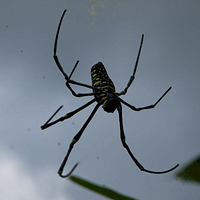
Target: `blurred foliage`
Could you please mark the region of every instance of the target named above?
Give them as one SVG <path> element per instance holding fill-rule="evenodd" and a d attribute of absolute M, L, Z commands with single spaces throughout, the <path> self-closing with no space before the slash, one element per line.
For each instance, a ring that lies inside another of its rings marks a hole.
<path fill-rule="evenodd" d="M 195 182 L 200 184 L 200 156 L 198 156 L 198 157 L 189 162 L 180 172 L 175 175 L 183 181 L 190 182 Z"/>
<path fill-rule="evenodd" d="M 108 198 L 118 200 L 135 200 L 137 199 L 133 198 L 120 194 L 119 193 L 112 190 L 104 186 L 103 187 L 93 183 L 85 180 L 79 177 L 75 176 L 70 176 L 69 179 L 77 184 L 82 186 L 92 191 L 102 195 Z"/>
<path fill-rule="evenodd" d="M 104 186 L 100 186 L 96 184 L 76 176 L 70 176 L 70 178 L 69 179 L 77 184 L 86 188 L 92 191 L 102 195 L 108 198 L 118 200 L 136 200 L 135 198 L 129 197 L 112 190 Z M 183 169 L 176 174 L 176 177 L 181 179 L 182 181 L 189 182 L 195 182 L 199 184 L 200 184 L 200 156 L 197 157 L 188 163 L 187 164 Z"/>

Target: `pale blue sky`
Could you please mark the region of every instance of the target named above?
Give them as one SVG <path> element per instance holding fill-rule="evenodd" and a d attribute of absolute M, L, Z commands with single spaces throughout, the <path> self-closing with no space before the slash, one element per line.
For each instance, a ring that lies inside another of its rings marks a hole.
<path fill-rule="evenodd" d="M 68 171 L 78 160 L 80 164 L 73 173 L 100 185 L 105 185 L 117 191 L 139 199 L 174 200 L 198 199 L 200 195 L 199 186 L 184 184 L 174 176 L 188 161 L 199 154 L 200 128 L 200 109 L 199 105 L 200 99 L 199 85 L 200 75 L 199 58 L 200 46 L 200 6 L 199 1 L 175 0 L 171 1 L 145 0 L 141 1 L 131 0 L 114 0 L 106 1 L 94 0 L 94 10 L 98 16 L 92 16 L 91 1 L 73 0 L 43 1 L 31 0 L 2 0 L 0 4 L 0 58 L 1 62 L 0 85 L 1 104 L 0 137 L 0 179 L 0 199 L 57 200 L 79 200 L 88 199 L 103 200 L 104 198 L 81 188 L 67 180 L 62 179 L 57 175 L 57 171 L 66 153 L 72 138 L 82 126 L 94 106 L 89 107 L 69 120 L 42 131 L 40 127 L 53 113 L 61 105 L 65 105 L 57 116 L 61 116 L 89 101 L 92 97 L 76 98 L 66 89 L 64 79 L 54 63 L 53 56 L 53 45 L 58 23 L 64 9 L 68 9 L 62 24 L 58 46 L 58 56 L 66 72 L 70 73 L 76 61 L 80 60 L 79 66 L 73 75 L 73 79 L 91 85 L 90 68 L 99 61 L 103 62 L 119 93 L 126 85 L 134 66 L 142 33 L 145 37 L 135 80 L 123 99 L 137 107 L 153 104 L 171 85 L 172 89 L 154 110 L 148 110 L 137 113 L 123 106 L 124 127 L 128 145 L 141 164 L 148 169 L 160 171 L 165 170 L 179 163 L 180 167 L 176 171 L 163 175 L 154 175 L 139 171 L 121 144 L 119 133 L 118 113 L 108 114 L 100 109 L 84 132 L 80 140 L 74 147 L 67 166 Z M 91 90 L 79 87 L 74 87 L 77 92 L 86 92 Z"/>

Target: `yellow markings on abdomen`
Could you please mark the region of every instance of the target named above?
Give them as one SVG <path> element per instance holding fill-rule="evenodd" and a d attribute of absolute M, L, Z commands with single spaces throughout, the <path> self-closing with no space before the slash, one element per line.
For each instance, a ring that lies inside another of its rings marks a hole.
<path fill-rule="evenodd" d="M 92 74 L 93 79 L 96 75 L 97 77 L 97 74 Z"/>
<path fill-rule="evenodd" d="M 94 86 L 98 86 L 101 82 L 102 81 L 98 81 L 94 83 Z"/>

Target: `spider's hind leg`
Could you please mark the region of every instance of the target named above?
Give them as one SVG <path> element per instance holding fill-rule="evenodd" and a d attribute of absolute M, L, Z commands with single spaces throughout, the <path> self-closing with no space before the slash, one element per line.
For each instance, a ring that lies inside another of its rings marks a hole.
<path fill-rule="evenodd" d="M 160 172 L 154 171 L 153 171 L 145 169 L 135 157 L 132 153 L 130 149 L 125 140 L 125 136 L 123 126 L 122 111 L 122 107 L 120 103 L 117 109 L 118 109 L 119 117 L 120 129 L 120 133 L 121 139 L 124 149 L 125 148 L 130 156 L 137 166 L 141 171 L 144 171 L 148 173 L 157 174 L 162 174 L 167 173 L 175 169 L 180 165 L 178 164 L 172 168 L 168 170 L 164 171 L 158 171 Z"/>

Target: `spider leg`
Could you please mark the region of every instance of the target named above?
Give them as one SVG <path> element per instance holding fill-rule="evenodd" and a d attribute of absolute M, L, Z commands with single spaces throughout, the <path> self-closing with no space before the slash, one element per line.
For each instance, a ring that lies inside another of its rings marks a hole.
<path fill-rule="evenodd" d="M 61 72 L 65 77 L 65 79 L 68 79 L 68 77 L 66 73 L 64 71 L 61 65 L 57 56 L 57 43 L 60 29 L 63 18 L 66 12 L 66 9 L 65 9 L 61 17 L 57 31 L 55 40 L 54 45 L 54 53 L 53 57 L 58 67 Z"/>
<path fill-rule="evenodd" d="M 131 105 L 120 98 L 119 98 L 121 102 L 122 103 L 130 108 L 135 111 L 138 111 L 147 109 L 151 109 L 155 107 L 161 100 L 171 89 L 173 87 L 169 87 L 165 93 L 156 101 L 157 102 L 151 105 L 137 108 L 136 107 Z"/>
<path fill-rule="evenodd" d="M 92 112 L 88 118 L 85 123 L 80 130 L 74 137 L 72 140 L 72 142 L 70 143 L 68 151 L 58 171 L 58 175 L 59 173 L 60 177 L 65 178 L 69 176 L 70 176 L 70 175 L 75 169 L 79 163 L 76 163 L 72 169 L 68 174 L 64 175 L 62 175 L 64 167 L 65 167 L 66 163 L 71 152 L 75 143 L 79 140 L 83 132 L 93 117 L 100 106 L 102 104 L 98 103 L 95 107 Z"/>
<path fill-rule="evenodd" d="M 76 68 L 79 62 L 80 61 L 77 61 L 73 69 L 72 70 L 72 71 L 69 76 L 67 80 L 66 78 L 66 85 L 73 95 L 77 97 L 88 96 L 92 96 L 98 94 L 99 94 L 99 92 L 87 93 L 77 93 L 73 90 L 69 84 L 69 83 L 73 83 L 72 82 L 77 85 L 87 87 L 92 89 L 99 90 L 99 91 L 101 90 L 96 87 L 88 85 L 81 83 L 77 83 L 79 82 L 74 83 L 74 81 L 70 79 Z"/>
<path fill-rule="evenodd" d="M 80 61 L 77 61 L 69 77 L 64 71 L 59 61 L 57 54 L 57 46 L 58 40 L 60 29 L 62 22 L 63 19 L 66 12 L 66 9 L 65 9 L 61 17 L 58 27 L 55 39 L 54 46 L 54 52 L 53 57 L 56 64 L 61 73 L 64 75 L 66 82 L 67 80 L 66 85 L 70 91 L 71 91 L 74 96 L 78 97 L 94 95 L 94 93 L 84 94 L 79 94 L 75 93 L 75 92 L 71 87 L 69 84 L 69 83 L 92 89 L 98 89 L 92 86 L 75 81 L 70 79 L 70 78 L 72 74 L 79 62 Z"/>
<path fill-rule="evenodd" d="M 127 85 L 123 91 L 119 93 L 119 97 L 121 95 L 125 95 L 126 94 L 128 89 L 132 83 L 135 77 L 135 75 L 137 68 L 139 60 L 140 55 L 143 42 L 144 36 L 144 34 L 142 34 L 142 36 L 139 49 L 135 65 L 133 73 L 133 75 L 131 76 Z"/>
<path fill-rule="evenodd" d="M 153 171 L 145 169 L 135 157 L 132 153 L 130 149 L 125 140 L 125 136 L 123 126 L 122 111 L 122 107 L 120 103 L 119 102 L 119 106 L 117 107 L 119 115 L 120 131 L 120 135 L 123 147 L 125 148 L 132 159 L 140 170 L 143 171 L 154 174 L 162 174 L 167 173 L 173 170 L 179 166 L 179 164 L 178 164 L 172 168 L 168 170 L 164 171 L 156 172 L 158 171 Z"/>
<path fill-rule="evenodd" d="M 41 128 L 42 130 L 47 128 L 59 122 L 61 122 L 71 117 L 75 114 L 84 109 L 96 101 L 99 97 L 93 99 L 92 100 L 80 107 L 75 110 L 68 113 L 62 117 L 61 117 L 58 119 L 52 122 L 50 122 L 51 120 L 58 112 L 63 106 L 60 106 L 57 110 L 49 119 L 45 124 L 41 126 Z"/>

